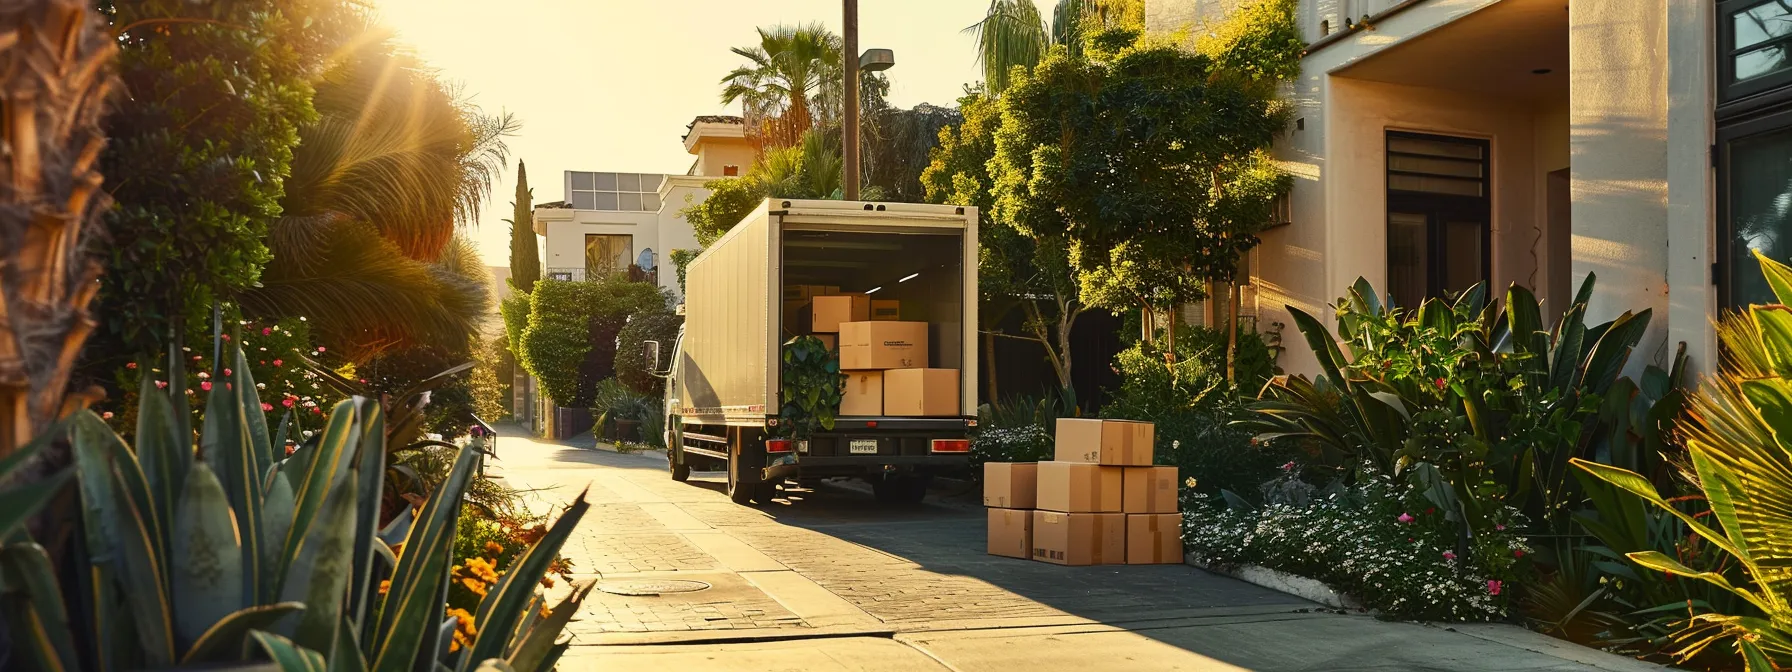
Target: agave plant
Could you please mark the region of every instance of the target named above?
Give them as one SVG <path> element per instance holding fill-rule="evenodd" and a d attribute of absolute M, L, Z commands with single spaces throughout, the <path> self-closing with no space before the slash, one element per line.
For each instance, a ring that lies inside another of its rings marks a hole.
<path fill-rule="evenodd" d="M 1647 326 L 1651 312 L 1625 313 L 1612 321 L 1590 326 L 1584 321 L 1595 278 L 1590 274 L 1554 328 L 1544 326 L 1539 300 L 1522 286 L 1510 286 L 1503 302 L 1487 302 L 1484 286 L 1476 285 L 1451 301 L 1433 298 L 1413 310 L 1384 305 L 1366 280 L 1359 279 L 1337 306 L 1338 339 L 1315 317 L 1290 306 L 1292 317 L 1316 355 L 1323 374 L 1312 381 L 1302 376 L 1276 376 L 1251 407 L 1255 414 L 1240 424 L 1259 432 L 1261 440 L 1293 436 L 1309 439 L 1342 462 L 1368 464 L 1385 473 L 1409 474 L 1427 488 L 1427 496 L 1463 526 L 1465 536 L 1486 519 L 1491 507 L 1509 503 L 1554 528 L 1564 526 L 1576 496 L 1567 477 L 1569 458 L 1589 453 L 1591 423 Z"/>
<path fill-rule="evenodd" d="M 288 670 L 463 670 L 508 665 L 521 670 L 549 669 L 567 645 L 554 641 L 590 587 L 575 590 L 546 614 L 536 587 L 588 505 L 581 496 L 488 592 L 477 612 L 478 635 L 465 647 L 450 643 L 456 620 L 445 615 L 453 541 L 463 496 L 483 457 L 477 449 L 461 448 L 448 477 L 417 512 L 408 509 L 381 530 L 378 521 L 387 454 L 386 412 L 376 402 L 359 396 L 337 404 L 323 430 L 287 457 L 273 451 L 285 444 L 288 422 L 271 432 L 241 348 L 233 348 L 215 371 L 196 450 L 171 398 L 145 377 L 133 447 L 90 411 L 74 414 L 62 435 L 73 448 L 83 531 L 76 540 L 89 570 L 61 582 L 74 588 L 62 598 L 44 548 L 15 534 L 0 554 L 0 595 L 7 601 L 11 637 L 24 659 L 43 670 L 155 668 L 236 661 L 246 656 L 266 657 Z M 14 499 L 28 505 L 50 484 L 0 492 L 0 524 L 13 528 Z"/>
<path fill-rule="evenodd" d="M 1746 603 L 1752 613 L 1704 613 L 1691 616 L 1674 636 L 1681 658 L 1690 658 L 1718 643 L 1730 642 L 1751 671 L 1769 672 L 1792 663 L 1792 501 L 1792 329 L 1792 268 L 1755 253 L 1779 304 L 1752 307 L 1719 323 L 1719 335 L 1725 354 L 1718 374 L 1706 380 L 1692 400 L 1682 434 L 1691 461 L 1686 473 L 1699 485 L 1710 507 L 1709 523 L 1685 512 L 1661 495 L 1647 476 L 1617 467 L 1577 459 L 1575 466 L 1673 516 L 1708 547 L 1737 561 L 1749 581 L 1737 585 L 1724 573 L 1695 569 L 1659 550 L 1630 551 L 1625 556 L 1644 569 L 1708 583 Z"/>

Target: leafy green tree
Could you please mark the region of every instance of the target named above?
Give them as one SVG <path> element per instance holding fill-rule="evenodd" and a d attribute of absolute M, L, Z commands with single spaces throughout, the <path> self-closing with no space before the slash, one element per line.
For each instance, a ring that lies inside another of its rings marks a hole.
<path fill-rule="evenodd" d="M 1288 119 L 1288 107 L 1276 97 L 1276 78 L 1290 71 L 1273 61 L 1266 67 L 1222 66 L 1245 61 L 1239 54 L 1266 54 L 1265 42 L 1287 48 L 1283 27 L 1292 25 L 1292 13 L 1243 12 L 1228 20 L 1247 24 L 1217 57 L 1142 38 L 1129 16 L 1087 34 L 1084 58 L 1074 58 L 1061 47 L 1011 87 L 1004 97 L 1004 117 L 991 167 L 996 197 L 995 218 L 1036 239 L 1062 235 L 1079 276 L 1081 298 L 1090 305 L 1118 310 L 1135 307 L 1154 312 L 1205 297 L 1208 282 L 1232 280 L 1239 255 L 1257 243 L 1256 232 L 1267 223 L 1273 197 L 1286 188 L 1288 178 L 1275 167 L 1267 150 Z"/>
<path fill-rule="evenodd" d="M 541 275 L 540 260 L 532 224 L 532 191 L 529 187 L 524 162 L 518 159 L 517 182 L 512 219 L 506 220 L 511 226 L 510 264 L 511 268 L 510 282 L 518 291 L 529 292 Z"/>
<path fill-rule="evenodd" d="M 106 275 L 100 293 L 104 323 L 96 347 L 89 349 L 92 370 L 115 370 L 125 360 L 157 351 L 186 311 L 198 318 L 217 300 L 227 300 L 255 284 L 270 256 L 264 238 L 278 215 L 301 126 L 314 118 L 309 80 L 323 54 L 307 48 L 318 43 L 317 31 L 335 2 L 240 0 L 196 3 L 179 0 L 121 0 L 101 4 L 118 36 L 117 75 L 131 104 L 118 106 L 104 124 L 110 137 L 100 161 L 115 206 L 107 215 Z"/>
<path fill-rule="evenodd" d="M 1062 389 L 1072 389 L 1072 356 L 1068 339 L 1078 317 L 1088 308 L 1079 295 L 1077 278 L 1060 238 L 1051 236 L 1037 238 L 992 215 L 995 211 L 990 162 L 996 152 L 995 135 L 1002 122 L 1002 103 L 976 88 L 958 101 L 963 122 L 939 132 L 939 145 L 920 178 L 930 202 L 977 206 L 979 213 L 980 324 L 985 325 L 985 348 L 990 349 L 984 363 L 992 389 L 992 397 L 996 397 L 993 348 L 995 338 L 1018 338 L 1040 343 Z M 1023 310 L 1025 332 L 1020 336 L 990 329 L 1012 310 Z"/>

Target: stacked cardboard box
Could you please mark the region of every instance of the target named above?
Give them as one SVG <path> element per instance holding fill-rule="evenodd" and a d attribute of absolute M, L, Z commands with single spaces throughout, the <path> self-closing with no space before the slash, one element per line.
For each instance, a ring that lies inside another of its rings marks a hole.
<path fill-rule="evenodd" d="M 840 416 L 889 416 L 934 417 L 961 415 L 959 369 L 931 368 L 928 322 L 902 320 L 903 306 L 898 300 L 876 299 L 865 293 L 841 292 L 839 286 L 789 285 L 785 289 L 784 326 L 787 336 L 810 335 L 820 339 L 840 357 L 841 369 L 848 379 L 839 412 Z"/>
<path fill-rule="evenodd" d="M 1177 468 L 1152 465 L 1155 426 L 1146 422 L 1066 418 L 1058 420 L 1053 461 L 1034 463 L 986 463 L 984 505 L 989 508 L 988 553 L 1066 565 L 1182 563 L 1181 517 L 1178 509 Z"/>

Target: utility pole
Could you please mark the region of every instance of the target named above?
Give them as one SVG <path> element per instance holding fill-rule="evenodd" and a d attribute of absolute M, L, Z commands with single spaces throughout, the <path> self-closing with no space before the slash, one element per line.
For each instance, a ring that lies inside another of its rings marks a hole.
<path fill-rule="evenodd" d="M 850 201 L 858 200 L 860 195 L 859 86 L 860 53 L 858 47 L 858 0 L 843 0 L 843 61 L 845 82 L 843 108 L 843 187 L 844 199 Z"/>

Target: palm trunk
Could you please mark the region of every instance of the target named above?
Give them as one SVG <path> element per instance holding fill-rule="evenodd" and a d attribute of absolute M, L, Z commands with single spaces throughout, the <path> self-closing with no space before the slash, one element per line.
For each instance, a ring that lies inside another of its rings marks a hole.
<path fill-rule="evenodd" d="M 99 227 L 99 216 L 109 205 L 96 164 L 105 140 L 98 126 L 113 82 L 109 66 L 116 49 L 99 15 L 88 4 L 74 0 L 38 0 L 10 4 L 0 9 L 0 113 L 0 142 L 8 151 L 0 155 L 0 183 L 7 185 L 6 208 L 0 210 L 0 318 L 0 457 L 6 456 L 57 419 L 98 399 L 100 395 L 92 390 L 65 394 L 75 360 L 95 324 L 86 311 L 97 290 L 101 267 L 86 255 L 85 237 Z"/>

